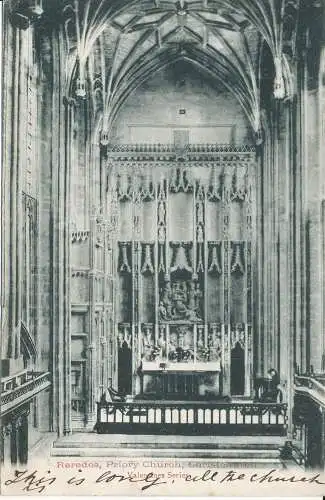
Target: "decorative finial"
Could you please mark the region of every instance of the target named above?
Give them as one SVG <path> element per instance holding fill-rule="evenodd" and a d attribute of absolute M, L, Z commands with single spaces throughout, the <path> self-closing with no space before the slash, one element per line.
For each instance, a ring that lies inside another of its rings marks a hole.
<path fill-rule="evenodd" d="M 84 79 L 82 78 L 78 78 L 76 84 L 76 96 L 83 99 L 86 97 L 86 84 Z"/>
<path fill-rule="evenodd" d="M 255 142 L 257 146 L 261 146 L 264 142 L 265 138 L 265 133 L 263 128 L 261 126 L 257 131 L 255 135 Z"/>
<path fill-rule="evenodd" d="M 105 147 L 109 144 L 109 135 L 107 131 L 103 130 L 102 130 L 100 134 L 100 144 Z"/>
<path fill-rule="evenodd" d="M 277 59 L 276 57 L 274 61 L 275 69 L 275 75 L 274 86 L 273 90 L 275 99 L 284 99 L 286 93 L 284 79 L 283 75 L 283 71 L 281 59 L 279 56 Z"/>

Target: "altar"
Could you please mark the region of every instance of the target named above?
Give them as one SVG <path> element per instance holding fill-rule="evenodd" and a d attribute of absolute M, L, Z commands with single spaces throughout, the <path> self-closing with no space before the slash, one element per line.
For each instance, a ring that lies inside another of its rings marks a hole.
<path fill-rule="evenodd" d="M 140 396 L 147 397 L 154 394 L 156 398 L 169 400 L 172 399 L 188 399 L 192 400 L 205 399 L 214 399 L 222 395 L 220 381 L 220 374 L 221 370 L 220 361 L 218 362 L 178 363 L 168 363 L 162 362 L 158 363 L 152 362 L 143 362 L 141 371 L 139 372 L 140 382 Z"/>

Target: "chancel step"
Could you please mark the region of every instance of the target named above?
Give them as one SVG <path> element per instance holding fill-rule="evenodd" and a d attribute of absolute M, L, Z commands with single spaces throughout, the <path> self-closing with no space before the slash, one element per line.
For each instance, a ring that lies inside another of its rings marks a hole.
<path fill-rule="evenodd" d="M 238 449 L 265 449 L 263 448 L 276 449 L 281 448 L 285 442 L 285 438 L 281 437 L 265 436 L 196 436 L 154 435 L 140 435 L 118 434 L 112 435 L 108 434 L 104 435 L 99 435 L 93 432 L 79 432 L 58 439 L 53 443 L 53 447 L 62 446 L 68 446 L 85 447 L 89 446 L 126 448 L 128 447 L 151 448 L 185 448 L 191 448 L 216 449 L 220 448 L 225 449 L 231 449 L 235 447 Z"/>
<path fill-rule="evenodd" d="M 166 458 L 171 456 L 175 458 L 184 459 L 191 458 L 199 460 L 206 459 L 214 459 L 216 467 L 274 467 L 280 468 L 285 467 L 280 457 L 280 451 L 284 444 L 284 440 L 265 436 L 256 437 L 248 436 L 232 437 L 208 436 L 160 436 L 152 435 L 140 436 L 118 435 L 98 435 L 89 433 L 87 434 L 77 434 L 59 439 L 53 443 L 51 456 L 60 457 L 134 457 Z"/>

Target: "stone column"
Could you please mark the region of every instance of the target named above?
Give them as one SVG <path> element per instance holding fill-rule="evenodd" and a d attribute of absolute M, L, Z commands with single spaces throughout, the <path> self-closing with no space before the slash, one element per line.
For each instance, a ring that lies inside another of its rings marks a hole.
<path fill-rule="evenodd" d="M 62 212 L 61 218 L 62 230 L 61 236 L 62 240 L 62 254 L 61 259 L 62 273 L 61 277 L 62 281 L 61 295 L 62 299 L 61 305 L 62 309 L 63 343 L 62 349 L 63 359 L 63 378 L 64 396 L 63 400 L 64 408 L 64 425 L 63 430 L 65 435 L 71 433 L 71 331 L 71 315 L 70 292 L 71 271 L 70 270 L 70 250 L 71 240 L 70 217 L 71 176 L 71 152 L 75 104 L 74 99 L 64 99 L 65 111 L 65 138 L 64 142 L 65 146 L 65 168 L 59 186 L 59 201 Z"/>
<path fill-rule="evenodd" d="M 256 262 L 253 268 L 254 277 L 253 284 L 253 289 L 255 309 L 253 312 L 253 318 L 254 324 L 253 328 L 254 336 L 254 356 L 255 360 L 254 367 L 254 372 L 256 377 L 261 377 L 264 372 L 264 332 L 265 328 L 264 323 L 264 296 L 263 292 L 264 280 L 263 268 L 264 260 L 264 241 L 263 218 L 263 160 L 264 154 L 263 145 L 258 145 L 256 159 Z"/>
<path fill-rule="evenodd" d="M 87 424 L 88 426 L 92 427 L 95 422 L 96 414 L 95 415 L 96 392 L 96 378 L 97 380 L 96 374 L 97 370 L 96 361 L 96 351 L 94 343 L 88 344 L 88 371 L 89 375 L 88 392 L 88 401 Z"/>
<path fill-rule="evenodd" d="M 273 123 L 266 137 L 264 148 L 263 177 L 263 245 L 264 249 L 263 270 L 263 314 L 264 318 L 263 361 L 263 376 L 272 367 L 277 369 L 279 364 L 278 355 L 278 346 L 277 342 L 278 328 L 275 315 L 277 308 L 277 281 L 278 283 L 277 249 L 278 237 L 276 224 L 277 218 L 277 203 L 279 194 L 274 185 L 277 180 L 278 162 L 277 141 L 273 138 L 276 133 L 276 125 Z"/>
<path fill-rule="evenodd" d="M 21 186 L 19 169 L 20 165 L 18 156 L 19 152 L 19 135 L 20 91 L 21 87 L 20 76 L 21 72 L 20 61 L 21 37 L 20 30 L 9 27 L 10 33 L 12 35 L 13 57 L 13 64 L 12 99 L 12 107 L 11 111 L 12 115 L 12 121 L 9 125 L 8 144 L 8 157 L 10 157 L 10 206 L 8 226 L 10 233 L 10 243 L 9 248 L 11 261 L 9 279 L 9 335 L 8 358 L 13 358 L 17 357 L 19 348 L 17 336 L 18 324 L 19 317 L 18 317 L 20 286 L 19 284 L 18 265 L 20 257 L 18 243 L 18 235 L 21 231 L 19 227 L 19 218 L 17 212 L 19 205 L 19 197 L 21 197 Z"/>
<path fill-rule="evenodd" d="M 295 358 L 294 346 L 295 342 L 295 255 L 296 248 L 295 233 L 295 206 L 294 202 L 296 178 L 295 165 L 293 115 L 294 109 L 291 101 L 287 103 L 278 103 L 277 115 L 279 120 L 277 133 L 278 153 L 278 160 L 276 164 L 278 169 L 278 201 L 276 205 L 279 223 L 278 228 L 279 233 L 278 264 L 279 306 L 279 337 L 280 381 L 287 384 L 288 412 L 288 440 L 292 440 L 292 414 L 294 390 L 293 385 Z"/>
<path fill-rule="evenodd" d="M 270 215 L 269 212 L 270 184 L 270 162 L 271 138 L 270 134 L 267 134 L 263 150 L 262 179 L 262 216 L 263 220 L 262 224 L 263 238 L 263 261 L 261 264 L 261 271 L 263 283 L 262 293 L 263 297 L 262 304 L 263 302 L 263 334 L 262 345 L 263 367 L 263 371 L 262 375 L 265 375 L 270 364 L 269 353 L 270 346 L 269 344 L 270 328 L 269 323 L 270 301 L 270 295 L 268 273 L 268 267 L 270 259 L 270 247 L 269 234 L 270 224 L 269 219 Z"/>
<path fill-rule="evenodd" d="M 321 223 L 322 235 L 322 277 L 321 281 L 322 285 L 322 311 L 323 315 L 322 319 L 323 331 L 322 346 L 321 357 L 322 355 L 321 369 L 324 373 L 325 369 L 325 172 L 324 174 L 325 166 L 325 45 L 324 41 L 321 48 L 320 67 L 320 72 L 319 76 L 320 84 L 320 103 L 319 110 L 320 116 L 319 120 L 320 124 L 320 169 L 321 173 L 322 197 L 322 219 Z M 324 23 L 325 19 L 325 10 L 323 7 L 323 41 L 325 34 L 325 27 Z"/>
<path fill-rule="evenodd" d="M 2 170 L 2 217 L 9 230 L 2 232 L 2 263 L 1 267 L 2 281 L 1 305 L 2 317 L 1 325 L 2 329 L 1 344 L 1 348 L 2 358 L 10 358 L 12 347 L 11 308 L 10 303 L 14 289 L 11 285 L 11 226 L 8 224 L 11 219 L 11 193 L 12 185 L 11 181 L 12 169 L 7 167 L 11 165 L 12 139 L 12 132 L 9 120 L 9 116 L 12 124 L 14 99 L 5 96 L 13 95 L 14 83 L 14 54 L 12 49 L 14 33 L 9 20 L 9 4 L 2 2 L 3 25 L 8 29 L 3 30 L 3 50 L 6 51 L 6 56 L 3 60 L 2 72 L 6 76 L 6 84 L 3 93 L 2 111 L 3 115 L 2 146 L 2 156 L 3 164 L 8 166 Z"/>
<path fill-rule="evenodd" d="M 295 117 L 295 129 L 294 133 L 296 138 L 297 153 L 296 158 L 295 208 L 296 217 L 295 221 L 296 255 L 296 302 L 295 306 L 296 310 L 295 314 L 296 318 L 295 333 L 295 370 L 299 370 L 300 373 L 305 373 L 307 366 L 306 354 L 307 332 L 306 324 L 307 318 L 307 272 L 306 225 L 306 187 L 308 167 L 306 160 L 306 143 L 304 130 L 305 102 L 303 89 L 304 75 L 304 69 L 302 63 L 299 67 L 300 77 L 298 81 L 298 88 Z"/>
<path fill-rule="evenodd" d="M 277 179 L 277 157 L 272 124 L 265 119 L 265 142 L 260 141 L 257 145 L 256 172 L 256 259 L 253 290 L 256 307 L 254 317 L 255 359 L 256 357 L 255 372 L 257 377 L 265 376 L 270 367 L 278 368 L 277 321 L 277 257 L 277 243 L 278 239 L 277 230 L 277 192 L 275 186 Z"/>
<path fill-rule="evenodd" d="M 15 54 L 19 62 L 19 73 L 18 86 L 19 90 L 17 108 L 18 108 L 17 125 L 17 139 L 16 164 L 12 167 L 17 169 L 16 186 L 17 191 L 16 200 L 16 220 L 17 224 L 16 241 L 17 250 L 16 271 L 17 282 L 16 299 L 16 350 L 15 357 L 20 357 L 20 336 L 22 313 L 23 275 L 23 254 L 22 249 L 24 244 L 23 239 L 23 220 L 24 216 L 22 200 L 22 195 L 27 167 L 27 137 L 26 139 L 28 103 L 27 98 L 28 87 L 27 76 L 29 43 L 29 35 L 28 31 L 23 32 L 17 30 L 19 34 L 19 52 Z"/>
<path fill-rule="evenodd" d="M 321 360 L 324 347 L 323 316 L 323 289 L 322 272 L 323 262 L 322 258 L 321 211 L 321 203 L 323 192 L 324 175 L 322 171 L 324 160 L 321 156 L 320 135 L 320 111 L 321 107 L 319 89 L 313 88 L 304 91 L 304 135 L 306 147 L 305 151 L 306 173 L 306 195 L 307 241 L 306 245 L 307 259 L 307 337 L 306 348 L 307 368 L 312 365 L 315 372 L 319 372 L 321 368 Z M 307 86 L 307 76 L 306 74 L 305 89 Z"/>
<path fill-rule="evenodd" d="M 92 427 L 95 417 L 95 405 L 97 381 L 97 371 L 96 360 L 97 356 L 96 343 L 98 339 L 96 336 L 99 332 L 99 319 L 98 314 L 96 311 L 96 273 L 93 268 L 94 264 L 94 253 L 96 220 L 93 216 L 91 219 L 90 242 L 90 264 L 91 270 L 89 273 L 89 320 L 88 357 L 88 399 L 87 424 Z"/>
<path fill-rule="evenodd" d="M 23 414 L 19 419 L 19 424 L 17 432 L 18 434 L 18 455 L 19 463 L 22 464 L 27 464 L 28 460 L 28 418 L 27 414 Z"/>
<path fill-rule="evenodd" d="M 18 460 L 18 437 L 17 432 L 18 434 L 17 420 L 13 420 L 12 425 L 11 423 L 10 443 L 10 449 L 11 463 L 13 464 L 17 464 Z"/>

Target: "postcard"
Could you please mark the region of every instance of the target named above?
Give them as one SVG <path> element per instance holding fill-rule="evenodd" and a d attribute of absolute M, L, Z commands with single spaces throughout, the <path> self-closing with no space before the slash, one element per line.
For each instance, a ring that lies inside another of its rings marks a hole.
<path fill-rule="evenodd" d="M 324 3 L 319 1 L 275 0 L 4 0 L 0 2 L 2 27 L 1 132 L 2 141 L 1 250 L 1 495 L 193 496 L 322 496 L 325 491 L 325 198 Z"/>

